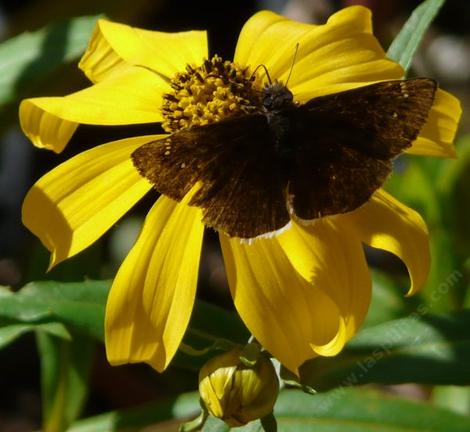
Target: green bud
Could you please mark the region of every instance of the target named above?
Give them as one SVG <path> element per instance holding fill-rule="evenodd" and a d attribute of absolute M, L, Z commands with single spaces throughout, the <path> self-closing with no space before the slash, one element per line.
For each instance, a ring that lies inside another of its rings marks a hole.
<path fill-rule="evenodd" d="M 232 427 L 240 426 L 257 419 L 265 417 L 271 413 L 279 391 L 279 381 L 272 362 L 264 353 L 260 353 L 257 362 L 250 366 L 240 360 L 242 349 L 237 348 L 213 358 L 204 365 L 199 374 L 199 390 L 201 398 L 210 414 L 223 420 Z"/>

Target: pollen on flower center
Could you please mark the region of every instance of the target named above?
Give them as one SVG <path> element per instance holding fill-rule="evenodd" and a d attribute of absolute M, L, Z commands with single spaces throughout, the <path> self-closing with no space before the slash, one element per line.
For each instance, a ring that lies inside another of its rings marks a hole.
<path fill-rule="evenodd" d="M 239 114 L 252 112 L 260 108 L 260 96 L 255 87 L 255 75 L 251 75 L 247 67 L 243 68 L 229 61 L 225 61 L 220 57 L 216 55 L 209 60 L 205 60 L 201 66 L 195 67 L 188 65 L 185 73 L 178 73 L 171 81 L 172 92 L 164 95 L 162 109 L 164 120 L 162 125 L 166 132 L 173 132 L 196 125 L 203 125 L 219 121 L 226 117 Z"/>

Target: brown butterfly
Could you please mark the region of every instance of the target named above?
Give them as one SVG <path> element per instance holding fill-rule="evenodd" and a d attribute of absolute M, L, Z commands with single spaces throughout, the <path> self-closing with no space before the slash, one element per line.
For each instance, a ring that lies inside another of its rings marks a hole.
<path fill-rule="evenodd" d="M 279 230 L 287 224 L 292 216 L 302 220 L 311 220 L 325 216 L 349 212 L 364 204 L 384 182 L 392 169 L 391 161 L 416 139 L 427 118 L 435 96 L 437 85 L 432 79 L 417 78 L 406 80 L 386 81 L 334 94 L 314 98 L 301 105 L 294 103 L 291 91 L 281 83 L 268 84 L 262 91 L 263 106 L 258 112 L 230 117 L 216 123 L 183 129 L 160 140 L 150 142 L 133 151 L 132 160 L 139 173 L 150 181 L 159 192 L 179 202 L 199 181 L 200 187 L 189 203 L 203 209 L 203 223 L 233 237 L 252 238 Z"/>

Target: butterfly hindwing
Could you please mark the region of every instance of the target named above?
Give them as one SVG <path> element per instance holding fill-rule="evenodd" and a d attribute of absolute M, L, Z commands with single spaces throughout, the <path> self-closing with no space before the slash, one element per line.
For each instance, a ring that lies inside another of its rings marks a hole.
<path fill-rule="evenodd" d="M 278 230 L 290 222 L 287 207 L 300 219 L 311 220 L 323 216 L 349 212 L 364 204 L 384 182 L 392 169 L 392 159 L 412 144 L 425 123 L 432 105 L 437 85 L 430 79 L 413 79 L 402 81 L 387 81 L 313 99 L 302 105 L 293 104 L 289 89 L 276 84 L 266 88 L 264 98 L 277 97 L 276 109 L 265 106 L 265 111 L 228 118 L 216 123 L 181 130 L 163 139 L 143 145 L 132 154 L 133 163 L 141 174 L 152 182 L 159 192 L 179 201 L 197 184 L 197 190 L 189 203 L 203 209 L 203 223 L 233 237 L 250 238 Z"/>
<path fill-rule="evenodd" d="M 289 202 L 291 209 L 299 219 L 310 220 L 324 216 L 345 213 L 351 211 L 365 203 L 370 197 L 372 193 L 382 185 L 393 168 L 390 160 L 382 160 L 367 156 L 353 149 L 342 146 L 341 141 L 347 140 L 346 131 L 339 131 L 318 138 L 317 145 L 327 148 L 328 152 L 322 152 L 309 148 L 297 153 L 293 163 L 295 172 L 292 176 L 289 183 Z"/>
<path fill-rule="evenodd" d="M 234 237 L 250 238 L 280 229 L 289 222 L 285 193 L 286 185 L 279 175 L 278 160 L 271 145 L 269 127 L 265 116 L 260 114 L 252 114 L 225 119 L 217 123 L 181 130 L 161 140 L 151 142 L 142 146 L 133 152 L 132 159 L 139 172 L 151 182 L 159 192 L 179 201 L 198 183 L 199 188 L 189 203 L 203 209 L 203 222 Z"/>
<path fill-rule="evenodd" d="M 292 123 L 292 132 L 289 138 L 295 151 L 290 164 L 290 178 L 288 192 L 291 210 L 301 219 L 311 220 L 321 216 L 345 213 L 353 210 L 366 202 L 375 190 L 381 186 L 392 170 L 391 160 L 408 147 L 417 137 L 427 118 L 433 102 L 437 85 L 433 80 L 420 78 L 402 81 L 387 81 L 335 94 L 314 98 L 294 111 Z"/>

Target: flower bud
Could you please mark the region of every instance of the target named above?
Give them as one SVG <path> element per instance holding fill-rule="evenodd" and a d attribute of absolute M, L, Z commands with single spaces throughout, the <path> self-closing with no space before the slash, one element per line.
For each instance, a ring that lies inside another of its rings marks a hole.
<path fill-rule="evenodd" d="M 273 365 L 269 359 L 264 353 L 260 353 L 256 363 L 251 366 L 244 364 L 240 359 L 242 349 L 238 348 L 210 359 L 202 368 L 199 375 L 199 390 L 201 398 L 210 414 L 223 420 L 232 427 L 241 426 L 253 420 L 265 417 L 271 413 L 279 391 L 279 382 Z"/>

